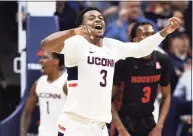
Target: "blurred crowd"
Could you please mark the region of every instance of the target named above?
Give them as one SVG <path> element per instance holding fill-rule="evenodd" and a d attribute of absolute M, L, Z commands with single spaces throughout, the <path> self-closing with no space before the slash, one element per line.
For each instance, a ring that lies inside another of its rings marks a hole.
<path fill-rule="evenodd" d="M 168 18 L 175 16 L 181 19 L 181 27 L 175 32 L 172 35 L 168 36 L 160 46 L 170 57 L 171 63 L 171 84 L 172 86 L 171 91 L 173 96 L 171 106 L 168 117 L 166 121 L 164 131 L 168 133 L 162 136 L 185 136 L 189 133 L 192 133 L 190 128 L 192 120 L 191 114 L 187 114 L 191 109 L 191 105 L 192 101 L 191 96 L 191 74 L 192 68 L 191 64 L 192 60 L 192 18 L 192 1 L 162 1 L 158 2 L 152 1 L 134 1 L 130 2 L 122 1 L 99 1 L 101 2 L 93 1 L 56 1 L 56 11 L 55 15 L 59 16 L 59 22 L 60 30 L 65 30 L 70 29 L 75 27 L 75 21 L 78 14 L 81 10 L 88 6 L 98 7 L 102 12 L 105 18 L 106 24 L 106 30 L 105 37 L 108 37 L 120 40 L 125 42 L 130 40 L 130 32 L 132 25 L 136 22 L 149 22 L 153 24 L 157 31 L 163 28 L 167 23 Z M 4 88 L 4 79 L 2 75 L 0 69 L 0 83 L 2 88 Z M 26 14 L 23 14 L 23 21 L 25 25 L 25 20 Z M 17 22 L 17 15 L 15 21 L 12 22 Z"/>

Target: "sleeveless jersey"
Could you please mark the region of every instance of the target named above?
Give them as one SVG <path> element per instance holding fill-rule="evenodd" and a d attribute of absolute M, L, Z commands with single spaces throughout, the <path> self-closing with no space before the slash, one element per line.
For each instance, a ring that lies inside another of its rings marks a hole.
<path fill-rule="evenodd" d="M 67 77 L 67 75 L 65 71 L 58 79 L 57 78 L 54 82 L 50 83 L 47 81 L 47 77 L 49 76 L 45 75 L 41 76 L 37 83 L 36 89 L 36 93 L 38 97 L 39 102 L 40 114 L 40 121 L 39 132 L 39 136 L 56 136 L 57 134 L 57 129 L 56 131 L 57 125 L 57 123 L 59 116 L 62 112 L 63 107 L 66 99 L 66 95 L 64 94 L 63 87 L 66 81 Z"/>

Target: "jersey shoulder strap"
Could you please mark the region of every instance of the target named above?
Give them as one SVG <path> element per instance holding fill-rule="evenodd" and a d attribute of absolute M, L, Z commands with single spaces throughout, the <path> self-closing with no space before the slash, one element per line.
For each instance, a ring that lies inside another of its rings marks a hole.
<path fill-rule="evenodd" d="M 43 83 L 44 84 L 47 80 L 47 75 L 42 75 L 37 81 L 36 92 L 37 94 L 40 89 Z"/>

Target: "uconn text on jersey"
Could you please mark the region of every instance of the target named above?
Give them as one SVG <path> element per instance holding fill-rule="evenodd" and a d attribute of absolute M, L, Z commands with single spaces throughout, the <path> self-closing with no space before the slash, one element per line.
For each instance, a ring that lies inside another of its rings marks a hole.
<path fill-rule="evenodd" d="M 57 99 L 61 99 L 61 95 L 59 94 L 45 93 L 41 93 L 40 92 L 39 97 L 44 98 L 50 98 Z"/>
<path fill-rule="evenodd" d="M 102 58 L 98 57 L 88 56 L 87 61 L 87 63 L 93 65 L 93 64 L 98 65 L 110 67 L 114 67 L 115 62 L 114 61 L 113 59 Z"/>

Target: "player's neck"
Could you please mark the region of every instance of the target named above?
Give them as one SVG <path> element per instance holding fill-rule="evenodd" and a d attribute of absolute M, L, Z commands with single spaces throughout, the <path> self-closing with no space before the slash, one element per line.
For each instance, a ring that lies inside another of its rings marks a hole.
<path fill-rule="evenodd" d="M 89 42 L 99 47 L 102 47 L 102 38 L 98 39 L 100 38 L 95 39 L 97 38 L 92 39 L 88 38 L 86 38 L 88 42 Z"/>
<path fill-rule="evenodd" d="M 58 71 L 53 72 L 49 74 L 48 75 L 48 79 L 46 79 L 50 82 L 53 82 L 58 79 L 61 75 L 62 73 L 61 72 L 57 70 Z"/>

